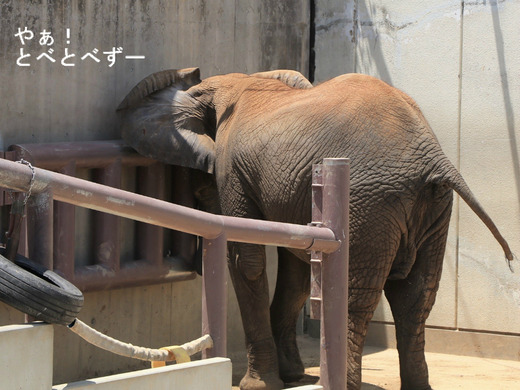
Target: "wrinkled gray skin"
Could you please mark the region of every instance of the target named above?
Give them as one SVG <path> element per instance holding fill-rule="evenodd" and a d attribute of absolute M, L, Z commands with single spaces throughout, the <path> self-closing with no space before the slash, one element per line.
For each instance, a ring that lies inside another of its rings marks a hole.
<path fill-rule="evenodd" d="M 311 166 L 324 158 L 347 157 L 351 158 L 351 189 L 348 386 L 359 390 L 361 382 L 361 355 L 368 324 L 384 289 L 395 319 L 402 389 L 429 389 L 427 365 L 424 356 L 424 324 L 434 302 L 440 276 L 452 203 L 452 189 L 458 192 L 494 234 L 510 261 L 512 256 L 507 243 L 472 194 L 460 175 L 443 153 L 436 138 L 414 101 L 402 92 L 372 77 L 356 74 L 343 75 L 315 87 L 296 72 L 276 71 L 253 75 L 233 74 L 213 77 L 200 81 L 197 68 L 178 71 L 163 71 L 150 76 L 133 89 L 119 107 L 124 139 L 140 153 L 167 163 L 194 168 L 195 193 L 206 209 L 227 215 L 306 224 L 310 221 Z M 309 255 L 303 252 L 279 248 L 278 278 L 273 303 L 269 306 L 264 247 L 256 245 L 229 243 L 229 269 L 241 310 L 250 368 L 241 382 L 241 389 L 282 389 L 283 383 L 301 378 L 304 369 L 296 346 L 295 329 L 298 314 L 309 294 Z"/>

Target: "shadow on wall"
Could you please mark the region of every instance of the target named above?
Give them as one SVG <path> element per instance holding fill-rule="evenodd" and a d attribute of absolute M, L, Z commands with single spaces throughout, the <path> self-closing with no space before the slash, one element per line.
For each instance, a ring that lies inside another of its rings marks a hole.
<path fill-rule="evenodd" d="M 380 44 L 378 44 L 379 24 L 384 23 L 390 23 L 387 13 L 384 7 L 380 8 L 369 3 L 367 7 L 367 1 L 363 0 L 355 0 L 354 9 L 354 36 L 356 48 L 355 71 L 359 73 L 359 65 L 366 61 L 375 65 L 376 69 L 375 75 L 392 86 L 392 79 L 384 57 Z M 365 45 L 360 46 L 360 37 L 368 38 Z M 377 17 L 378 12 L 383 13 L 382 17 Z"/>
<path fill-rule="evenodd" d="M 375 66 L 375 72 L 372 73 L 392 86 L 392 79 L 383 54 L 382 47 L 378 42 L 378 23 L 377 12 L 387 13 L 384 7 L 380 10 L 374 5 L 364 0 L 354 0 L 354 7 L 353 24 L 355 51 L 354 72 L 360 72 L 360 65 L 369 62 Z M 382 346 L 386 346 L 391 343 L 388 339 L 385 331 L 378 331 L 382 327 L 369 326 L 369 333 L 371 328 L 374 336 L 373 338 L 367 338 L 373 340 L 375 345 Z M 378 387 L 374 386 L 368 388 L 379 389 Z M 384 17 L 382 20 L 388 20 Z M 362 41 L 361 38 L 367 38 Z"/>
<path fill-rule="evenodd" d="M 490 4 L 495 35 L 495 39 L 497 52 L 498 64 L 500 72 L 503 97 L 508 131 L 510 138 L 510 145 L 513 163 L 514 174 L 516 182 L 518 202 L 520 203 L 520 160 L 518 150 L 518 144 L 515 131 L 514 118 L 514 111 L 512 105 L 508 77 L 505 60 L 505 55 L 504 40 L 501 27 L 497 0 L 491 0 Z"/>

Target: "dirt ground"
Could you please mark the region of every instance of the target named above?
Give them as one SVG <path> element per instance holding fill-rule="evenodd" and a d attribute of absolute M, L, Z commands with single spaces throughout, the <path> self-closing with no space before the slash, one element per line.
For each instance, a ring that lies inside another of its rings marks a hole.
<path fill-rule="evenodd" d="M 469 390 L 520 390 L 520 361 L 501 360 L 433 353 L 427 353 L 426 358 L 428 363 L 430 375 L 430 383 L 433 389 L 438 390 L 464 389 Z M 398 358 L 397 350 L 391 349 L 384 350 L 372 347 L 365 347 L 362 372 L 363 380 L 362 390 L 400 390 Z M 319 376 L 319 340 L 304 336 L 299 339 L 303 360 L 307 368 L 305 378 L 298 383 L 286 385 L 288 388 L 317 383 Z M 246 365 L 243 359 L 233 359 L 233 386 L 237 386 L 245 370 Z"/>

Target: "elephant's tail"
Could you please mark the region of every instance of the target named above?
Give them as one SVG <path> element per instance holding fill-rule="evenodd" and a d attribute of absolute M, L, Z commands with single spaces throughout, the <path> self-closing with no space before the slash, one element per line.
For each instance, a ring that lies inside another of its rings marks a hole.
<path fill-rule="evenodd" d="M 502 247 L 509 266 L 512 271 L 511 263 L 514 259 L 514 256 L 510 249 L 509 245 L 491 218 L 480 204 L 459 172 L 447 158 L 446 156 L 442 156 L 441 161 L 436 163 L 429 176 L 429 181 L 434 183 L 447 185 L 459 194 L 466 203 L 477 215 L 487 227 L 501 246 Z"/>

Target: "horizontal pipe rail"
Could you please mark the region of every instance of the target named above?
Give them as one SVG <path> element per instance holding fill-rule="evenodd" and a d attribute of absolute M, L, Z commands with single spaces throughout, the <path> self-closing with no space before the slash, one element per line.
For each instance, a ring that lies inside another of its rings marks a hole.
<path fill-rule="evenodd" d="M 328 228 L 223 216 L 212 214 L 133 193 L 34 167 L 35 171 L 35 179 L 32 190 L 34 194 L 50 191 L 54 199 L 60 201 L 95 210 L 204 237 L 213 240 L 224 233 L 230 241 L 279 246 L 332 253 L 340 246 L 332 230 Z M 22 164 L 0 159 L 0 186 L 23 192 L 29 191 L 32 174 L 31 168 Z"/>
<path fill-rule="evenodd" d="M 136 153 L 134 149 L 126 145 L 120 140 L 113 141 L 95 141 L 73 142 L 46 143 L 30 144 L 16 144 L 9 147 L 9 153 L 15 153 L 15 155 L 28 161 L 37 166 L 43 167 L 50 170 L 59 170 L 68 163 L 73 161 L 76 168 L 101 168 L 109 165 L 113 163 L 115 159 L 120 159 L 122 164 L 128 166 L 148 166 L 156 163 L 156 160 L 151 159 Z"/>

